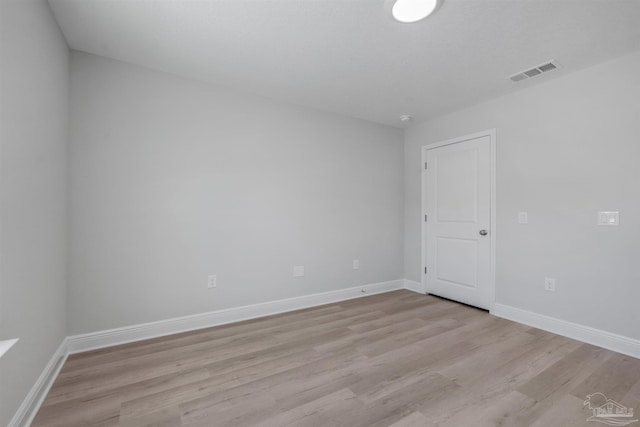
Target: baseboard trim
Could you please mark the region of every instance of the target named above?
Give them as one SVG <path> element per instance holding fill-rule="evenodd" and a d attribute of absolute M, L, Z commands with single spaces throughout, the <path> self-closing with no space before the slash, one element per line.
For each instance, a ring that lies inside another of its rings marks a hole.
<path fill-rule="evenodd" d="M 67 339 L 65 338 L 55 352 L 40 375 L 9 423 L 7 427 L 16 427 L 29 426 L 32 422 L 64 363 L 68 355 L 67 346 Z"/>
<path fill-rule="evenodd" d="M 396 290 L 403 289 L 405 285 L 403 279 L 395 280 L 291 298 L 192 315 L 96 332 L 67 337 L 67 346 L 69 354 L 71 354 L 168 335 L 211 327 L 246 320 L 292 311 Z"/>
<path fill-rule="evenodd" d="M 640 358 L 640 340 L 638 340 L 612 333 L 533 312 L 503 304 L 495 303 L 491 313 L 496 316 L 534 327 L 604 348 L 637 358 Z"/>
<path fill-rule="evenodd" d="M 404 288 L 408 290 L 422 294 L 426 294 L 426 291 L 423 286 L 422 283 L 416 281 L 405 279 L 404 280 Z"/>

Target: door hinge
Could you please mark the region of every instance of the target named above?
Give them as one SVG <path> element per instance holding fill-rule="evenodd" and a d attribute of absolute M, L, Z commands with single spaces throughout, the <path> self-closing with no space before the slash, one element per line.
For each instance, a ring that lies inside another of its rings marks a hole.
<path fill-rule="evenodd" d="M 426 276 L 427 272 L 427 267 L 425 267 L 424 269 L 424 273 Z"/>
<path fill-rule="evenodd" d="M 427 162 L 425 162 L 424 164 L 424 168 L 426 171 L 428 167 L 427 166 Z"/>
<path fill-rule="evenodd" d="M 424 217 L 424 221 L 427 222 L 427 214 L 425 214 Z"/>

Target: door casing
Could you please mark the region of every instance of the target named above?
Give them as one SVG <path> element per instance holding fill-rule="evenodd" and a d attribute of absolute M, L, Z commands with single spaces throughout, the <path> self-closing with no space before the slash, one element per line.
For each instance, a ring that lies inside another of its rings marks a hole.
<path fill-rule="evenodd" d="M 426 248 L 427 228 L 424 220 L 426 213 L 426 175 L 425 171 L 426 155 L 427 151 L 433 149 L 466 141 L 472 139 L 488 136 L 490 140 L 490 231 L 489 235 L 490 241 L 490 281 L 489 285 L 490 299 L 490 312 L 493 311 L 495 300 L 495 275 L 496 253 L 496 163 L 497 159 L 496 144 L 496 128 L 487 130 L 447 140 L 432 144 L 428 144 L 421 147 L 421 274 L 421 280 L 422 288 L 428 295 L 430 292 L 427 283 L 425 271 L 426 267 Z"/>

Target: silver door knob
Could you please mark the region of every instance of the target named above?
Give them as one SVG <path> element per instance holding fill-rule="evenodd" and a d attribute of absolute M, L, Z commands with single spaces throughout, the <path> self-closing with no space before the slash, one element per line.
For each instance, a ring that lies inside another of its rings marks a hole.
<path fill-rule="evenodd" d="M 479 233 L 481 236 L 485 236 L 489 233 L 487 231 L 483 229 L 484 230 L 480 230 Z"/>

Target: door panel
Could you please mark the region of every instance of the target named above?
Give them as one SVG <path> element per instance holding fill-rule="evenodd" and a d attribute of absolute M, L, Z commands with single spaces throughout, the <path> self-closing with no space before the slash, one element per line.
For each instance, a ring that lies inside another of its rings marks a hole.
<path fill-rule="evenodd" d="M 477 169 L 477 150 L 468 150 L 468 151 L 444 152 L 435 157 L 436 161 L 435 167 L 437 188 L 436 193 L 437 198 L 436 205 L 438 222 L 458 222 L 477 223 L 477 187 L 476 183 Z"/>
<path fill-rule="evenodd" d="M 490 288 L 491 272 L 491 136 L 485 135 L 434 148 L 425 148 L 425 157 L 428 166 L 424 175 L 423 205 L 427 216 L 424 239 L 426 273 L 426 287 L 428 292 L 489 310 L 492 298 Z M 486 235 L 480 235 L 481 230 L 486 230 Z"/>
<path fill-rule="evenodd" d="M 446 238 L 438 237 L 436 244 L 436 259 L 435 272 L 437 280 L 472 288 L 477 288 L 477 270 L 478 246 L 477 241 L 453 238 Z M 460 268 L 460 265 L 468 266 L 471 268 Z"/>

